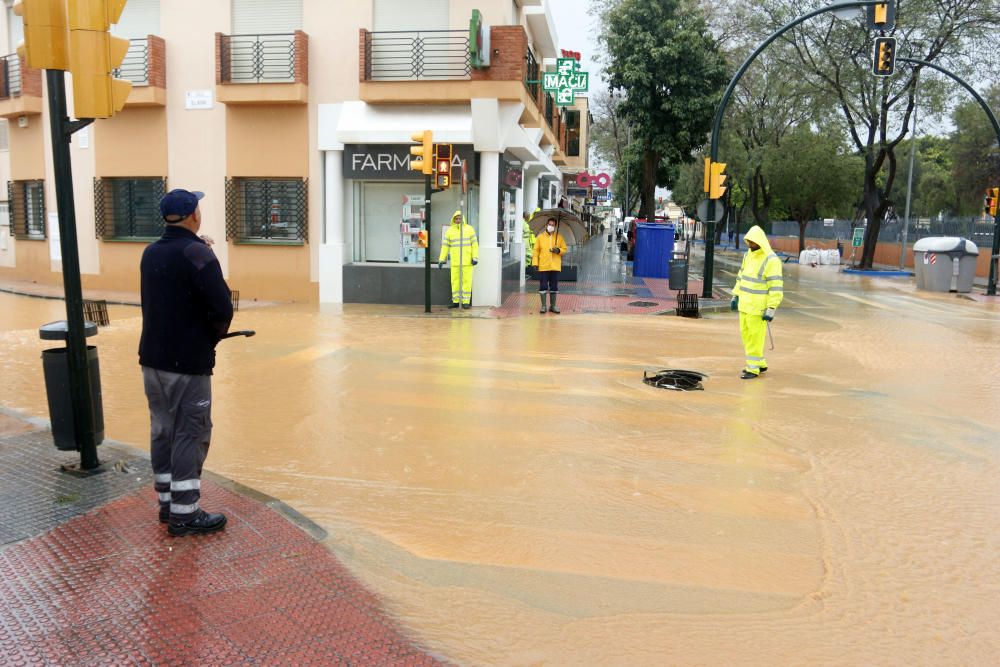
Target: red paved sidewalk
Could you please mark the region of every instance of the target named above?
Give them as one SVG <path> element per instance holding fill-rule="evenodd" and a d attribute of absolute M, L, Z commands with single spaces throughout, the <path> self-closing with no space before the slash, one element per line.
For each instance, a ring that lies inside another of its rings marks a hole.
<path fill-rule="evenodd" d="M 230 520 L 224 533 L 171 539 L 157 519 L 157 506 L 151 490 L 132 493 L 46 533 L 0 550 L 0 665 L 430 665 L 443 664 L 406 639 L 384 613 L 379 603 L 322 545 L 267 505 L 203 480 L 204 506 L 227 513 Z"/>

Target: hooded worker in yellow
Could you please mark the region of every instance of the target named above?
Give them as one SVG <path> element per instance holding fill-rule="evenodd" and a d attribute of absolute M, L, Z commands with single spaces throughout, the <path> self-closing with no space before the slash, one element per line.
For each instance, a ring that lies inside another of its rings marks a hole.
<path fill-rule="evenodd" d="M 473 268 L 478 262 L 479 247 L 475 231 L 466 221 L 460 210 L 456 211 L 452 217 L 450 226 L 443 239 L 439 259 L 439 268 L 443 266 L 446 260 L 450 261 L 452 297 L 450 308 L 462 307 L 466 309 L 471 308 L 471 299 L 473 279 Z"/>
<path fill-rule="evenodd" d="M 533 214 L 524 213 L 522 224 L 522 233 L 525 256 L 525 264 L 530 266 L 536 237 L 532 231 L 529 222 Z M 536 208 L 535 213 L 541 210 Z"/>
<path fill-rule="evenodd" d="M 741 379 L 755 379 L 768 368 L 764 355 L 764 344 L 767 328 L 783 298 L 782 262 L 772 250 L 765 233 L 759 226 L 753 226 L 744 237 L 748 249 L 743 259 L 734 289 L 730 307 L 734 311 L 739 311 L 740 330 L 745 350 L 746 364 Z"/>

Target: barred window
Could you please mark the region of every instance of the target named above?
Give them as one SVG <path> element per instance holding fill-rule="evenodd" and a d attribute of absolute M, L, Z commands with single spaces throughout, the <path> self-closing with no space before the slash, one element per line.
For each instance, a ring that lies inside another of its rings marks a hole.
<path fill-rule="evenodd" d="M 164 223 L 159 212 L 159 202 L 165 192 L 166 182 L 164 178 L 94 178 L 95 228 L 97 239 L 148 240 L 157 238 L 162 234 Z"/>
<path fill-rule="evenodd" d="M 10 222 L 12 232 L 15 238 L 20 239 L 42 240 L 46 238 L 44 180 L 19 180 L 8 182 L 8 196 L 10 208 Z"/>
<path fill-rule="evenodd" d="M 307 227 L 307 180 L 295 178 L 276 178 L 270 179 L 248 178 L 226 179 L 226 237 L 237 242 L 264 243 L 301 244 L 308 240 Z"/>

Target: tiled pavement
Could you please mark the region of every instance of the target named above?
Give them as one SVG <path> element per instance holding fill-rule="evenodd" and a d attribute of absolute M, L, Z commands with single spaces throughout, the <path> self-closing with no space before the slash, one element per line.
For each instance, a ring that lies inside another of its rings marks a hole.
<path fill-rule="evenodd" d="M 443 664 L 407 639 L 383 611 L 377 598 L 363 587 L 323 545 L 256 495 L 203 479 L 204 506 L 228 514 L 226 531 L 208 536 L 170 538 L 156 517 L 158 506 L 149 486 L 149 462 L 119 446 L 101 446 L 101 456 L 126 467 L 84 479 L 68 477 L 52 464 L 65 455 L 54 454 L 49 431 L 12 428 L 10 415 L 0 415 L 0 461 L 4 474 L 0 486 L 6 500 L 16 499 L 16 507 L 3 504 L 3 527 L 11 526 L 0 549 L 0 665 L 428 665 Z M 30 517 L 12 521 L 15 508 Z"/>

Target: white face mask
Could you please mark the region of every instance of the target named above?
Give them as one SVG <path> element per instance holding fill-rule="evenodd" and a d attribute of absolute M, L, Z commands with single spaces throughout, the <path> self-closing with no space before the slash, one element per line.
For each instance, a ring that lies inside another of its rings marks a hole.
<path fill-rule="evenodd" d="M 555 231 L 555 226 L 553 225 L 548 225 L 547 227 L 547 231 L 550 232 L 550 233 Z"/>

